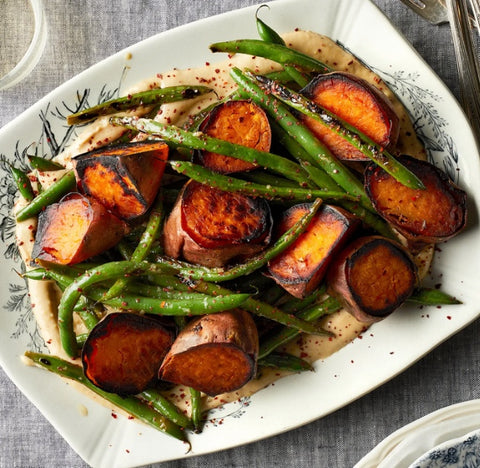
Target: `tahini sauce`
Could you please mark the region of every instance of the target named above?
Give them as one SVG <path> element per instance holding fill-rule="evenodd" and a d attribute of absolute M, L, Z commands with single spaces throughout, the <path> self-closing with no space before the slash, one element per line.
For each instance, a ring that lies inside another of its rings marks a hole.
<path fill-rule="evenodd" d="M 162 122 L 180 125 L 189 117 L 215 101 L 222 98 L 235 89 L 235 85 L 229 76 L 229 70 L 234 67 L 265 73 L 279 69 L 278 65 L 266 59 L 238 54 L 222 62 L 206 63 L 204 67 L 180 70 L 175 69 L 159 74 L 136 85 L 125 94 L 161 87 L 183 84 L 201 84 L 211 87 L 216 92 L 191 100 L 163 105 L 155 119 Z M 296 30 L 283 36 L 288 46 L 314 57 L 335 69 L 352 73 L 375 85 L 390 99 L 400 119 L 400 134 L 397 146 L 398 151 L 423 159 L 425 152 L 417 137 L 404 107 L 378 76 L 329 38 L 312 32 Z M 334 333 L 335 337 L 304 335 L 284 348 L 289 352 L 298 355 L 312 363 L 326 358 L 359 336 L 367 327 L 344 310 L 324 318 L 324 328 Z M 51 353 L 66 358 L 60 343 L 57 322 L 57 308 L 59 293 L 53 283 L 45 281 L 30 281 L 29 286 L 33 311 L 41 333 Z M 103 117 L 90 124 L 82 133 L 57 159 L 69 168 L 71 157 L 104 145 L 121 136 L 124 130 L 108 124 L 108 117 Z M 212 408 L 259 391 L 287 373 L 265 368 L 258 377 L 236 392 L 205 398 L 205 408 Z M 17 224 L 17 237 L 22 257 L 28 266 L 34 239 L 35 223 L 30 220 Z M 189 411 L 189 398 L 183 395 L 184 389 L 180 387 L 165 394 L 182 408 Z M 432 252 L 431 248 L 422 258 L 421 267 L 424 273 L 430 263 Z M 85 391 L 82 386 L 77 385 L 78 390 Z M 43 180 L 43 186 L 49 181 Z"/>

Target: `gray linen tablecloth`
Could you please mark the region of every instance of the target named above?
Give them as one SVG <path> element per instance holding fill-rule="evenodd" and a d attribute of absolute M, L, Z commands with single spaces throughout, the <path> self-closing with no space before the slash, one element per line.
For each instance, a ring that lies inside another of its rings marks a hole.
<path fill-rule="evenodd" d="M 161 464 L 164 468 L 225 467 L 351 467 L 380 441 L 400 427 L 443 406 L 479 397 L 480 348 L 478 344 L 480 324 L 476 322 L 440 346 L 401 375 L 348 406 L 322 419 L 300 428 L 266 440 L 219 453 Z M 50 91 L 93 64 L 134 43 L 162 31 L 211 15 L 258 3 L 258 0 L 225 0 L 221 1 L 187 0 L 118 0 L 114 1 L 92 0 L 75 1 L 45 0 L 49 33 L 47 45 L 41 60 L 30 76 L 15 87 L 0 93 L 0 128 Z M 79 468 L 87 466 L 0 369 L 0 466 L 4 468 L 19 467 Z M 378 6 L 413 45 L 451 90 L 458 97 L 457 78 L 449 25 L 432 26 L 415 15 L 398 0 L 374 0 Z"/>

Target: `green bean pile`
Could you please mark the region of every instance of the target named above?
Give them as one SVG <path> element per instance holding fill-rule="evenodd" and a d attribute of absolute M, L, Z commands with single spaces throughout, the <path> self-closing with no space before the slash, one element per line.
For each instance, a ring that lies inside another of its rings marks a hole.
<path fill-rule="evenodd" d="M 357 176 L 334 156 L 298 119 L 297 112 L 312 116 L 331 128 L 383 167 L 401 182 L 411 187 L 421 188 L 421 182 L 391 156 L 363 135 L 297 93 L 315 74 L 332 71 L 327 65 L 287 47 L 280 36 L 257 17 L 260 40 L 241 40 L 217 43 L 210 46 L 212 51 L 248 54 L 267 58 L 283 65 L 283 71 L 269 76 L 257 76 L 245 70 L 231 69 L 231 77 L 239 87 L 228 99 L 249 99 L 261 106 L 269 116 L 276 140 L 286 150 L 283 155 L 260 151 L 206 136 L 197 130 L 198 117 L 183 128 L 133 116 L 111 116 L 110 123 L 167 142 L 172 154 L 163 187 L 150 211 L 149 218 L 115 247 L 90 263 L 71 266 L 48 265 L 31 269 L 23 275 L 30 280 L 53 280 L 63 293 L 58 307 L 58 324 L 62 346 L 69 358 L 76 358 L 86 335 L 74 333 L 74 314 L 78 314 L 87 330 L 91 330 L 108 310 L 127 310 L 173 317 L 178 327 L 184 326 L 189 317 L 240 307 L 263 319 L 268 319 L 270 331 L 261 337 L 258 365 L 296 372 L 313 369 L 309 363 L 293 355 L 281 354 L 276 350 L 303 333 L 331 335 L 322 328 L 320 318 L 342 308 L 338 300 L 327 296 L 324 284 L 306 299 L 295 299 L 261 273 L 261 269 L 272 259 L 291 245 L 306 228 L 324 200 L 333 202 L 349 210 L 374 231 L 388 237 L 395 237 L 390 226 L 377 215 Z M 270 200 L 274 204 L 288 205 L 294 202 L 311 202 L 310 209 L 298 222 L 267 249 L 244 263 L 224 268 L 210 268 L 164 257 L 160 240 L 164 219 L 178 193 L 178 184 L 193 179 L 209 186 Z M 27 356 L 40 366 L 59 375 L 76 381 L 136 417 L 158 429 L 188 443 L 184 429 L 201 430 L 202 421 L 201 394 L 191 388 L 191 418 L 185 416 L 157 390 L 152 389 L 127 398 L 102 391 L 86 379 L 80 366 L 58 357 L 27 351 Z M 157 107 L 164 103 L 195 97 L 210 92 L 209 87 L 179 86 L 148 91 L 113 100 L 70 116 L 67 123 L 75 124 L 143 106 Z M 70 171 L 36 196 L 27 175 L 12 166 L 11 171 L 20 193 L 27 203 L 15 216 L 18 222 L 34 217 L 44 208 L 75 189 L 75 174 Z M 219 174 L 186 160 L 181 156 L 199 148 L 256 163 L 262 169 L 233 177 Z M 455 299 L 437 290 L 420 289 L 409 299 L 423 304 L 454 303 Z M 32 170 L 57 170 L 65 168 L 43 158 L 29 157 Z M 258 299 L 260 290 L 263 300 Z"/>

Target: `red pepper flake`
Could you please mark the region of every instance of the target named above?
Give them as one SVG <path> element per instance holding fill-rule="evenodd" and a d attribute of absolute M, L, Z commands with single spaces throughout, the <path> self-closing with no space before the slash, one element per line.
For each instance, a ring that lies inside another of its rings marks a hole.
<path fill-rule="evenodd" d="M 113 412 L 111 414 L 112 418 L 117 419 L 117 414 Z"/>
<path fill-rule="evenodd" d="M 447 316 L 447 319 L 450 320 L 452 319 L 452 316 Z"/>
<path fill-rule="evenodd" d="M 130 450 L 129 449 L 125 449 L 126 453 L 130 453 Z"/>

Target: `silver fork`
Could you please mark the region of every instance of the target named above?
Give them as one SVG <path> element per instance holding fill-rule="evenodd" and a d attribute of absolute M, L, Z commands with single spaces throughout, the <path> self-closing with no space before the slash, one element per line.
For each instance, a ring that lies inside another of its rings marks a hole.
<path fill-rule="evenodd" d="M 469 25 L 467 0 L 447 0 L 446 6 L 447 6 L 448 17 L 452 32 L 452 37 L 455 51 L 460 88 L 460 96 L 467 116 L 479 144 L 480 144 L 480 66 Z M 478 1 L 469 0 L 475 14 L 477 14 Z"/>
<path fill-rule="evenodd" d="M 418 14 L 429 22 L 436 25 L 448 22 L 448 13 L 445 4 L 442 0 L 400 0 Z"/>
<path fill-rule="evenodd" d="M 418 14 L 433 24 L 438 24 L 450 22 L 459 78 L 460 90 L 460 97 L 466 114 L 479 144 L 480 144 L 480 65 L 475 50 L 471 30 L 472 23 L 479 31 L 480 4 L 478 0 L 468 0 L 473 13 L 473 18 L 470 14 L 466 0 L 446 0 L 445 4 L 443 0 L 401 0 Z"/>

